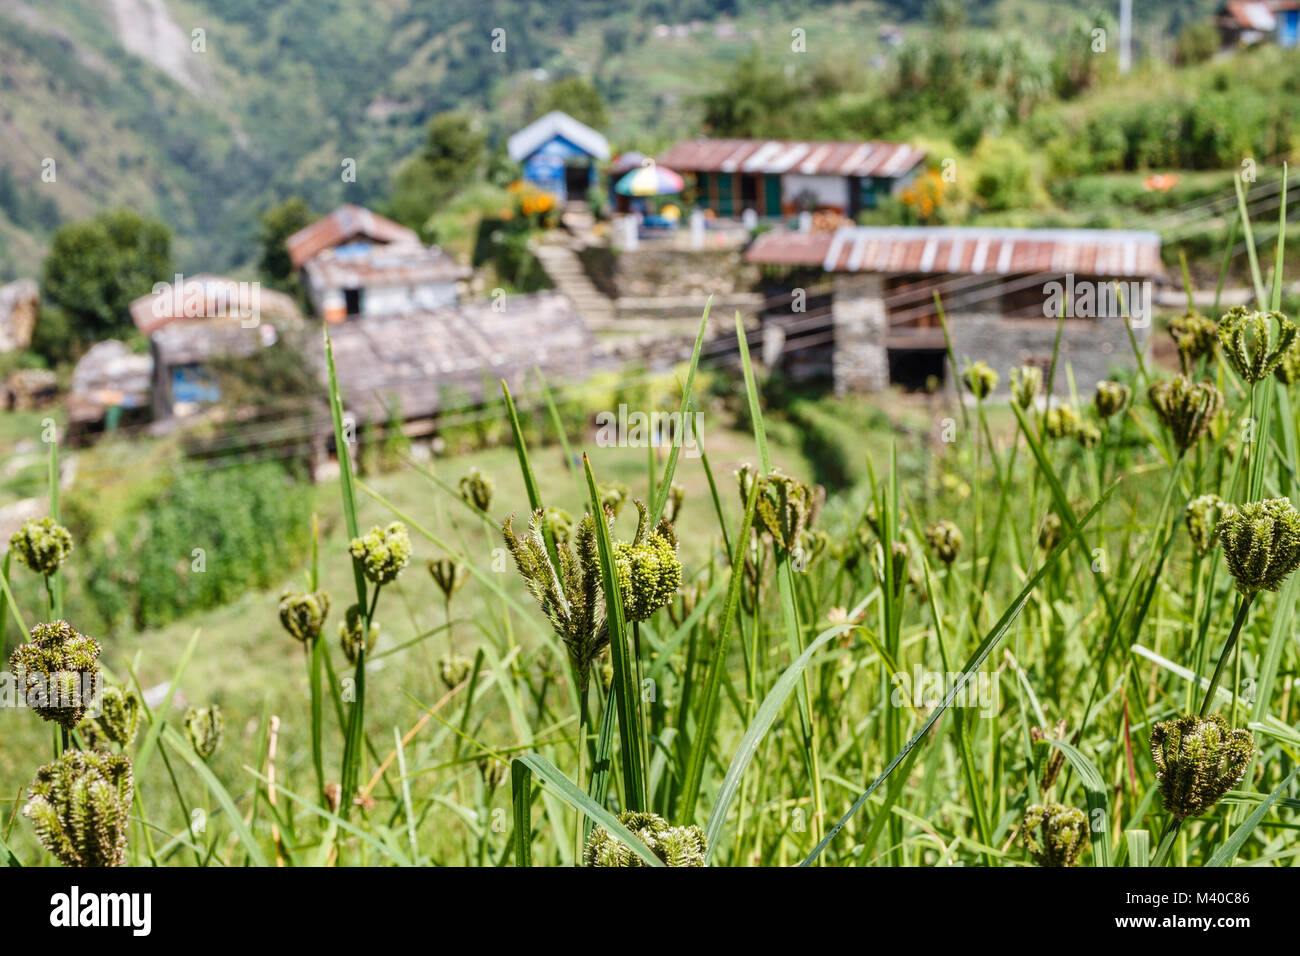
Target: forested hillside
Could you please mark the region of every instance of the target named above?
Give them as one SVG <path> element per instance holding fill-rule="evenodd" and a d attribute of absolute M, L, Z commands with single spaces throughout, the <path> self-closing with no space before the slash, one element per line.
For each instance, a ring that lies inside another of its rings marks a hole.
<path fill-rule="evenodd" d="M 706 95 L 724 87 L 737 61 L 749 56 L 777 75 L 808 79 L 839 76 L 835 94 L 846 97 L 876 89 L 901 54 L 880 39 L 880 26 L 899 23 L 909 39 L 932 31 L 933 5 L 925 0 L 781 3 L 774 0 L 564 0 L 189 0 L 0 0 L 0 278 L 36 273 L 53 226 L 120 204 L 163 218 L 176 231 L 176 264 L 188 270 L 237 268 L 251 262 L 258 214 L 289 194 L 302 194 L 317 209 L 340 201 L 381 202 L 401 161 L 420 147 L 429 118 L 450 107 L 473 112 L 492 145 L 531 116 L 547 83 L 570 74 L 589 75 L 606 102 L 609 133 L 618 145 L 658 146 L 670 137 L 696 132 L 707 110 Z M 993 36 L 1030 35 L 1040 42 L 1072 21 L 1051 11 L 1077 11 L 1073 4 L 965 3 L 963 31 Z M 1138 49 L 1155 49 L 1213 6 L 1206 0 L 1183 0 L 1135 13 Z M 864 136 L 891 119 L 862 110 L 839 118 Z M 806 51 L 794 54 L 790 37 L 797 28 L 806 36 Z M 356 182 L 343 182 L 341 163 L 355 159 Z"/>

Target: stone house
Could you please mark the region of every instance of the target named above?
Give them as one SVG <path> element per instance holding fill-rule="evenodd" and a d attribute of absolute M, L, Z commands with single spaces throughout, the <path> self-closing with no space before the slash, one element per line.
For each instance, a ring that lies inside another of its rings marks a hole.
<path fill-rule="evenodd" d="M 845 227 L 832 232 L 773 231 L 759 236 L 746 253 L 746 260 L 760 267 L 769 281 L 784 275 L 806 278 L 812 269 L 829 278 L 830 304 L 818 322 L 834 331 L 830 370 L 837 392 L 882 390 L 891 383 L 917 388 L 946 376 L 945 340 L 935 296 L 941 300 L 958 362 L 984 360 L 1000 372 L 1005 390 L 1008 368 L 1019 364 L 1049 365 L 1060 314 L 1065 313 L 1060 355 L 1070 364 L 1078 389 L 1087 390 L 1117 367 L 1134 363 L 1130 333 L 1141 344 L 1151 328 L 1154 280 L 1162 276 L 1159 235 L 1149 232 L 1077 229 L 1022 229 L 979 227 Z M 1060 375 L 1055 386 L 1066 388 L 1065 375 Z"/>

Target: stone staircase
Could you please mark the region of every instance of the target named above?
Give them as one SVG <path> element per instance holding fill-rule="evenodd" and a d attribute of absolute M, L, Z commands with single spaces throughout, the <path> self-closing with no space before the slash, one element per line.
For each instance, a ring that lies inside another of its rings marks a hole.
<path fill-rule="evenodd" d="M 616 311 L 614 302 L 596 288 L 587 275 L 579 256 L 567 240 L 540 242 L 535 251 L 538 259 L 558 292 L 569 298 L 579 314 L 593 328 L 607 325 L 615 320 Z"/>

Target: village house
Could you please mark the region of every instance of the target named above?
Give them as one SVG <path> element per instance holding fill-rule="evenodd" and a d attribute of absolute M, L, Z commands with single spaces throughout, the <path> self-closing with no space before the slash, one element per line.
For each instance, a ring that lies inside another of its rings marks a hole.
<path fill-rule="evenodd" d="M 395 416 L 407 422 L 408 436 L 433 432 L 433 419 L 447 401 L 468 405 L 484 399 L 484 390 L 503 378 L 518 388 L 528 373 L 539 368 L 549 381 L 564 382 L 585 378 L 595 340 L 568 298 L 549 292 L 507 298 L 503 306 L 487 299 L 399 315 L 377 316 L 332 327 L 330 337 L 347 412 L 357 425 L 384 424 Z M 151 338 L 154 359 L 153 404 L 155 419 L 186 415 L 219 398 L 210 366 L 220 360 L 249 357 L 276 341 L 271 326 L 248 327 L 236 321 L 171 323 L 157 330 Z M 327 393 L 328 381 L 318 336 L 311 336 L 312 348 L 306 357 L 319 380 L 321 396 Z M 322 434 L 330 430 L 329 418 L 323 411 L 316 424 Z"/>
<path fill-rule="evenodd" d="M 703 138 L 678 142 L 659 157 L 660 163 L 693 180 L 697 206 L 722 217 L 740 216 L 746 209 L 769 218 L 805 211 L 828 210 L 853 218 L 862 210 L 875 208 L 882 198 L 899 193 L 914 179 L 926 156 L 922 150 L 906 144 L 879 142 L 846 142 Z"/>
<path fill-rule="evenodd" d="M 204 366 L 209 351 L 221 352 L 229 342 L 243 339 L 235 330 L 243 329 L 260 338 L 274 339 L 277 325 L 300 323 L 302 316 L 290 295 L 262 288 L 260 284 L 211 274 L 190 277 L 178 276 L 170 283 L 158 283 L 152 292 L 131 302 L 128 310 L 138 331 L 150 339 L 152 359 L 150 405 L 155 417 L 189 413 L 221 400 L 219 384 Z M 106 355 L 87 369 L 84 378 L 90 383 L 77 403 L 79 423 L 87 427 L 111 413 L 113 395 L 120 394 L 131 399 L 127 408 L 138 407 L 139 365 Z M 174 341 L 197 343 L 207 340 L 208 347 L 191 346 L 182 353 L 170 349 L 164 362 L 159 353 Z"/>
<path fill-rule="evenodd" d="M 333 323 L 360 316 L 405 314 L 455 304 L 459 298 L 459 283 L 468 278 L 468 270 L 456 264 L 453 259 L 436 246 L 425 246 L 413 230 L 357 205 L 344 205 L 287 238 L 286 245 L 294 268 L 299 270 L 307 296 L 316 314 Z"/>
<path fill-rule="evenodd" d="M 1228 0 L 1217 9 L 1214 21 L 1223 47 L 1252 46 L 1271 41 L 1284 48 L 1295 48 L 1300 40 L 1300 0 Z"/>
<path fill-rule="evenodd" d="M 746 261 L 760 266 L 770 283 L 785 280 L 787 294 L 764 319 L 780 341 L 795 349 L 798 337 L 832 332 L 830 368 L 837 392 L 884 389 L 891 382 L 917 388 L 944 379 L 946 351 L 934 294 L 940 295 L 958 362 L 984 360 L 1000 372 L 1005 389 L 1009 367 L 1031 363 L 1046 369 L 1051 362 L 1059 315 L 1066 313 L 1060 350 L 1082 392 L 1108 376 L 1114 367 L 1134 364 L 1130 334 L 1144 342 L 1152 321 L 1152 284 L 1162 273 L 1159 235 L 1149 232 L 1078 229 L 1020 229 L 977 227 L 848 227 L 831 232 L 774 231 L 759 236 L 746 253 Z M 797 284 L 813 276 L 826 281 L 824 309 L 805 313 Z M 1067 386 L 1063 374 L 1056 387 Z"/>
<path fill-rule="evenodd" d="M 585 201 L 589 189 L 597 185 L 597 161 L 607 161 L 610 155 L 609 144 L 603 135 L 561 111 L 551 111 L 514 134 L 506 141 L 509 159 L 523 166 L 523 180 L 552 195 L 562 204 L 571 200 Z"/>

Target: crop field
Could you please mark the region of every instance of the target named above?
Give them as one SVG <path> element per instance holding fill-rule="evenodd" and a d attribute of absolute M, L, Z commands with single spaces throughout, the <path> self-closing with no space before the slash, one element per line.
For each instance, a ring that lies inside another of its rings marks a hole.
<path fill-rule="evenodd" d="M 1292 610 L 1300 587 L 1300 516 L 1294 507 L 1300 412 L 1290 390 L 1300 374 L 1295 324 L 1279 311 L 1285 235 L 1267 253 L 1250 250 L 1258 304 L 1204 315 L 1192 309 L 1169 324 L 1179 368 L 1160 368 L 1139 345 L 1135 373 L 1080 396 L 1059 352 L 1048 368 L 997 369 L 949 354 L 962 401 L 931 401 L 922 427 L 867 432 L 845 447 L 866 480 L 826 493 L 789 422 L 773 420 L 737 321 L 745 431 L 685 427 L 711 414 L 696 386 L 700 347 L 678 377 L 677 414 L 658 435 L 568 430 L 552 402 L 550 435 L 528 441 L 508 389 L 501 407 L 513 440 L 492 452 L 360 477 L 345 424 L 347 398 L 330 378 L 340 477 L 315 489 L 306 536 L 312 557 L 282 592 L 251 588 L 195 630 L 185 617 L 143 639 L 86 633 L 65 616 L 66 583 L 84 549 L 60 522 L 63 504 L 53 483 L 48 517 L 30 521 L 12 539 L 0 601 L 7 661 L 0 858 L 23 865 L 938 866 L 1290 865 L 1295 855 L 1296 651 Z"/>

